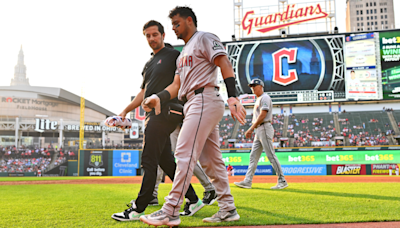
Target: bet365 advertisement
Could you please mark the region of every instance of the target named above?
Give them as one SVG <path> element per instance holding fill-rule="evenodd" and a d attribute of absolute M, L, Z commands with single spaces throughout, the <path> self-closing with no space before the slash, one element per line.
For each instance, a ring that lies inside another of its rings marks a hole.
<path fill-rule="evenodd" d="M 379 32 L 380 40 L 381 64 L 382 71 L 382 75 L 383 97 L 385 99 L 400 99 L 400 31 L 395 31 L 391 32 Z"/>
<path fill-rule="evenodd" d="M 372 164 L 395 163 L 400 163 L 400 150 L 381 151 L 377 150 L 370 151 L 343 151 L 315 152 L 298 152 L 294 153 L 282 152 L 277 152 L 276 154 L 279 160 L 282 165 L 307 165 L 311 164 L 315 165 L 322 164 Z M 249 164 L 250 153 L 222 153 L 223 159 L 226 165 L 239 166 L 245 166 Z M 264 152 L 259 161 L 258 165 L 269 165 L 271 164 Z"/>

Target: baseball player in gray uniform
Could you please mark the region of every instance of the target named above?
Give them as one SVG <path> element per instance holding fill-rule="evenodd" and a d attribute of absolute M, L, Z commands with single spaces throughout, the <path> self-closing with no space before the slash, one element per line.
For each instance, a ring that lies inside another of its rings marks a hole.
<path fill-rule="evenodd" d="M 272 140 L 273 139 L 274 131 L 272 124 L 272 107 L 273 109 L 272 101 L 269 95 L 264 92 L 264 84 L 262 80 L 258 79 L 253 79 L 249 85 L 250 88 L 257 97 L 257 99 L 254 106 L 252 124 L 250 128 L 246 131 L 245 136 L 249 139 L 255 129 L 255 136 L 250 156 L 250 163 L 244 180 L 240 182 L 234 182 L 235 185 L 242 188 L 251 188 L 252 184 L 252 180 L 255 173 L 260 156 L 263 150 L 264 149 L 269 161 L 270 161 L 278 177 L 278 184 L 270 189 L 283 189 L 289 186 L 286 181 L 279 161 L 275 153 Z"/>
<path fill-rule="evenodd" d="M 194 168 L 193 174 L 199 181 L 205 190 L 203 196 L 202 202 L 206 205 L 211 205 L 217 200 L 217 195 L 214 187 L 202 168 L 199 162 L 197 162 Z M 156 184 L 154 189 L 153 196 L 156 198 L 148 204 L 150 205 L 158 205 L 158 198 L 157 200 L 159 184 L 162 182 L 163 174 L 162 168 L 158 167 L 157 174 Z M 181 128 L 182 127 L 178 126 L 175 131 L 171 133 L 170 137 L 171 143 L 171 147 L 172 151 L 175 151 L 178 137 Z M 192 213 L 190 207 L 196 206 L 187 202 L 183 212 L 181 212 L 181 215 L 191 215 Z"/>
<path fill-rule="evenodd" d="M 197 18 L 190 7 L 177 7 L 169 13 L 176 36 L 184 40 L 185 45 L 177 61 L 177 69 L 174 82 L 163 91 L 149 97 L 141 103 L 145 111 L 154 108 L 156 113 L 159 113 L 161 104 L 177 96 L 179 100 L 187 101 L 184 106 L 184 120 L 177 143 L 175 154 L 177 167 L 172 188 L 161 210 L 155 212 L 149 215 L 141 215 L 140 220 L 147 224 L 157 226 L 166 225 L 172 227 L 180 224 L 179 210 L 183 201 L 184 194 L 189 186 L 195 164 L 198 160 L 206 173 L 212 180 L 218 195 L 217 200 L 220 210 L 211 217 L 203 219 L 203 222 L 237 221 L 240 217 L 236 210 L 233 197 L 230 191 L 229 182 L 219 145 L 219 134 L 218 123 L 222 119 L 225 105 L 219 93 L 217 85 L 217 67 L 220 67 L 228 92 L 228 104 L 233 118 L 244 124 L 246 112 L 236 96 L 234 73 L 224 48 L 218 37 L 209 33 L 197 31 Z"/>

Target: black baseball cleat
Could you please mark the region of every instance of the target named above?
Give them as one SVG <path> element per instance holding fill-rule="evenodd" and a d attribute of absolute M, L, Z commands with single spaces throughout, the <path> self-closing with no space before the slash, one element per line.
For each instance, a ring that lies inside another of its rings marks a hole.
<path fill-rule="evenodd" d="M 211 190 L 213 191 L 208 191 L 204 192 L 204 196 L 202 200 L 205 205 L 212 205 L 216 200 L 218 196 L 215 191 L 216 190 Z"/>
<path fill-rule="evenodd" d="M 144 215 L 144 212 L 140 213 L 136 211 L 136 206 L 133 202 L 132 204 L 127 204 L 128 207 L 129 208 L 124 211 L 119 213 L 116 213 L 114 214 L 110 217 L 118 221 L 129 221 L 140 220 L 140 216 Z"/>

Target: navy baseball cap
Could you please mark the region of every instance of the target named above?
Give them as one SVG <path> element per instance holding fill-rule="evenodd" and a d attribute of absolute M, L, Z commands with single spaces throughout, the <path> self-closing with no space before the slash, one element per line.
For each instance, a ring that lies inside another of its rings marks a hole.
<path fill-rule="evenodd" d="M 256 85 L 262 85 L 260 86 L 264 87 L 264 84 L 262 80 L 258 79 L 254 79 L 247 85 L 250 87 L 252 87 Z"/>

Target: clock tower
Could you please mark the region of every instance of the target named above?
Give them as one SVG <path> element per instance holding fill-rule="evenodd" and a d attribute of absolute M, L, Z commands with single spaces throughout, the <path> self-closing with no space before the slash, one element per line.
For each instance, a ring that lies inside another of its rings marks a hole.
<path fill-rule="evenodd" d="M 22 48 L 22 44 L 19 53 L 18 58 L 18 62 L 16 66 L 14 68 L 14 76 L 12 80 L 11 78 L 11 86 L 17 86 L 21 85 L 30 86 L 28 77 L 27 79 L 26 76 L 26 67 L 24 64 L 24 56 Z"/>

